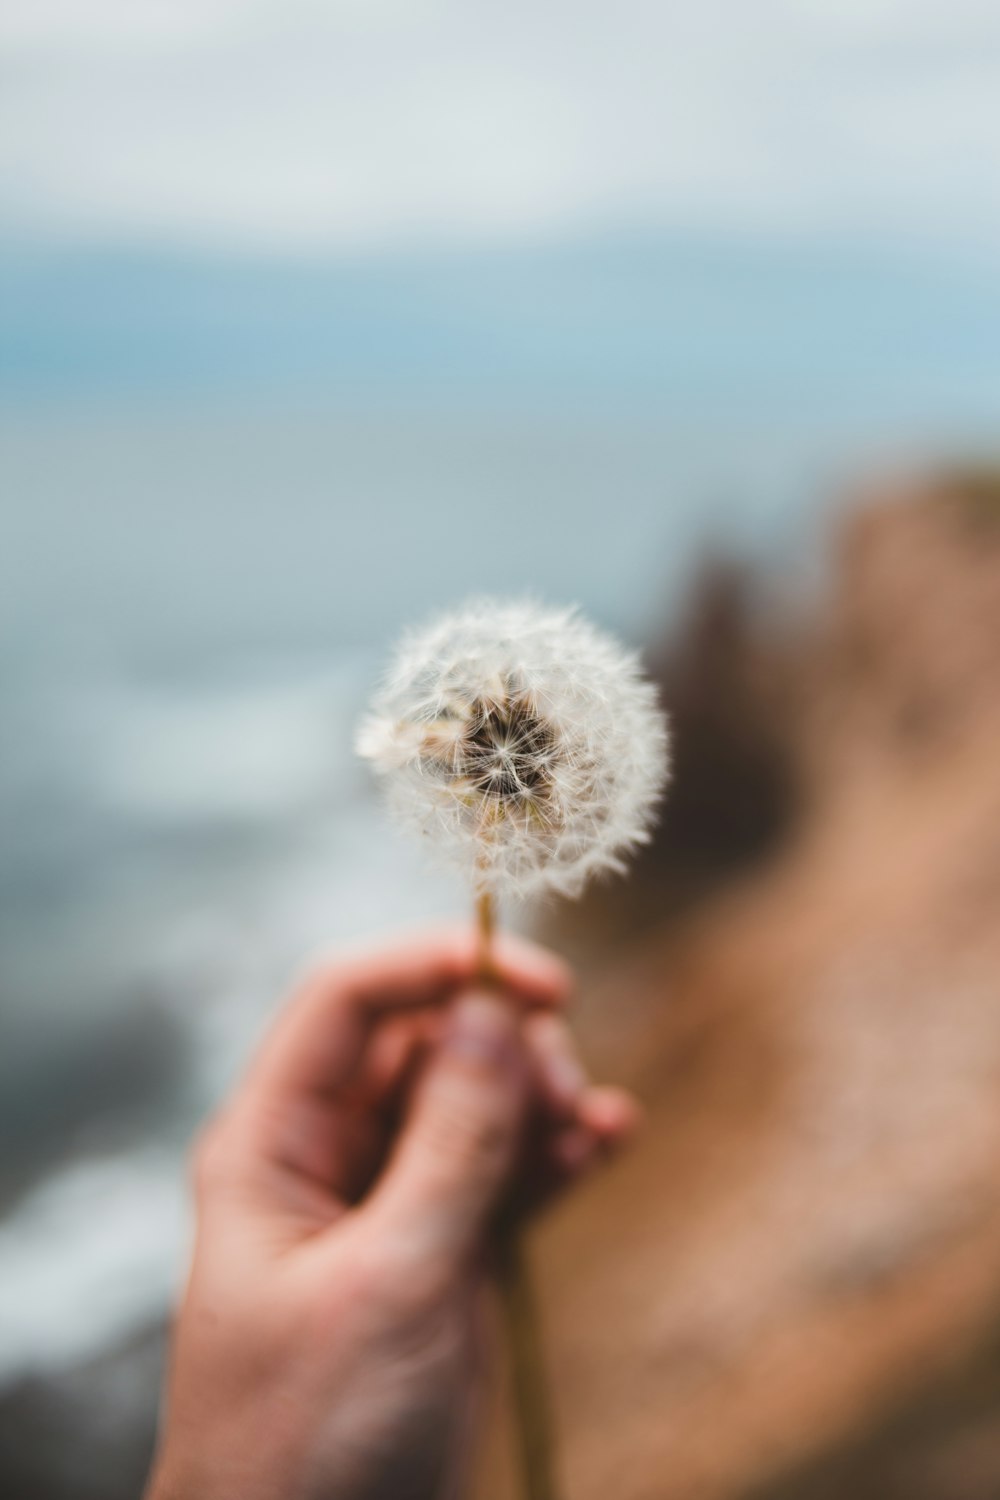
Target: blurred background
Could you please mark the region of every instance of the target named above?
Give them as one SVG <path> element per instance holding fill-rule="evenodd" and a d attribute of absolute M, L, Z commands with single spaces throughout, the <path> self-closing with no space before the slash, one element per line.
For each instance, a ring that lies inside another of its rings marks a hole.
<path fill-rule="evenodd" d="M 165 1310 L 185 1266 L 184 1149 L 307 955 L 336 943 L 464 910 L 465 894 L 386 828 L 350 746 L 354 721 L 399 625 L 479 591 L 576 603 L 643 648 L 675 718 L 678 774 L 661 835 L 630 881 L 533 920 L 582 967 L 581 1038 L 595 1068 L 640 1090 L 649 1124 L 633 1154 L 543 1225 L 537 1240 L 569 1494 L 716 1500 L 996 1500 L 1000 1483 L 1000 481 L 991 468 L 1000 392 L 1000 12 L 983 0 L 726 0 L 467 6 L 453 0 L 39 0 L 0 10 L 0 1491 L 19 1500 L 125 1500 L 139 1493 L 153 1435 Z M 491 1496 L 510 1489 L 500 1442 L 483 1479 Z"/>

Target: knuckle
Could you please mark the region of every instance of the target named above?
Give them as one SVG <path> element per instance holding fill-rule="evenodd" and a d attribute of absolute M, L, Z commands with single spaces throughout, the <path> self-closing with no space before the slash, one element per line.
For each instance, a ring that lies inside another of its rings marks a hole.
<path fill-rule="evenodd" d="M 325 992 L 338 983 L 349 960 L 348 956 L 327 954 L 319 958 L 313 959 L 305 968 L 296 987 L 299 994 L 311 997 L 318 992 Z"/>
<path fill-rule="evenodd" d="M 453 1290 L 455 1275 L 453 1264 L 445 1255 L 424 1245 L 415 1235 L 412 1240 L 402 1239 L 368 1257 L 363 1270 L 359 1270 L 360 1285 L 355 1288 L 358 1299 L 383 1310 L 393 1327 L 400 1327 L 410 1319 L 418 1321 L 447 1301 Z"/>
<path fill-rule="evenodd" d="M 200 1193 L 210 1190 L 225 1176 L 228 1168 L 228 1122 L 220 1112 L 209 1119 L 201 1128 L 195 1138 L 190 1153 L 190 1176 L 196 1192 Z"/>
<path fill-rule="evenodd" d="M 331 995 L 339 994 L 354 965 L 351 953 L 347 951 L 329 951 L 309 956 L 294 976 L 291 988 L 290 1002 L 293 1007 L 309 1007 L 317 1003 L 327 1001 Z"/>
<path fill-rule="evenodd" d="M 443 1098 L 425 1122 L 425 1149 L 432 1163 L 463 1175 L 496 1175 L 504 1166 L 511 1149 L 513 1126 L 507 1110 L 497 1105 L 489 1107 L 485 1099 L 480 1100 L 475 1108 L 470 1108 L 468 1101 Z"/>

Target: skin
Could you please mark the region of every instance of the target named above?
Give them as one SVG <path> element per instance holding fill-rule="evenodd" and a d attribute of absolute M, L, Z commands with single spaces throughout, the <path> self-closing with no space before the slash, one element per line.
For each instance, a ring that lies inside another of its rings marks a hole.
<path fill-rule="evenodd" d="M 472 938 L 444 931 L 339 959 L 308 978 L 282 1012 L 243 1081 L 199 1139 L 194 1158 L 197 1228 L 192 1268 L 174 1331 L 163 1434 L 145 1500 L 451 1500 L 466 1488 L 492 1343 L 483 1310 L 497 1215 L 528 1214 L 588 1171 L 633 1129 L 636 1107 L 620 1091 L 590 1087 L 572 1049 L 562 1013 L 570 997 L 570 974 L 555 957 L 536 947 L 507 939 L 497 942 L 498 989 L 477 989 Z"/>

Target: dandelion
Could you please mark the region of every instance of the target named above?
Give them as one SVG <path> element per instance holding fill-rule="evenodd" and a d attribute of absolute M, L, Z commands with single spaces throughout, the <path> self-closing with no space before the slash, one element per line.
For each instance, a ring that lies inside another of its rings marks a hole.
<path fill-rule="evenodd" d="M 434 852 L 465 874 L 477 898 L 481 977 L 492 978 L 490 951 L 497 899 L 549 892 L 576 897 L 592 876 L 624 869 L 624 855 L 648 840 L 656 805 L 668 777 L 668 730 L 653 687 L 642 675 L 636 657 L 569 609 L 546 609 L 528 602 L 476 601 L 406 637 L 358 737 L 358 749 L 383 778 L 392 814 L 402 826 L 426 836 Z M 516 1236 L 508 1227 L 498 1247 L 527 1500 L 554 1500 L 552 1452 L 538 1335 L 529 1280 Z"/>
<path fill-rule="evenodd" d="M 384 777 L 390 808 L 398 823 L 427 837 L 435 853 L 463 871 L 479 895 L 524 897 L 546 890 L 577 896 L 591 876 L 624 869 L 623 855 L 648 840 L 654 810 L 667 776 L 667 731 L 653 686 L 641 676 L 637 659 L 570 609 L 545 609 L 529 603 L 476 602 L 403 639 L 389 676 L 358 736 L 358 749 Z"/>

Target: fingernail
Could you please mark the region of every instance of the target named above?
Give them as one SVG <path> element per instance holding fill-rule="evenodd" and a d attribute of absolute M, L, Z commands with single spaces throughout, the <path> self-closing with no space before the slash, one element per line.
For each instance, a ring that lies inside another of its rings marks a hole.
<path fill-rule="evenodd" d="M 455 1006 L 443 1039 L 444 1050 L 452 1054 L 495 1065 L 507 1062 L 513 1054 L 512 1042 L 516 1026 L 510 1002 L 483 992 L 465 995 Z"/>

